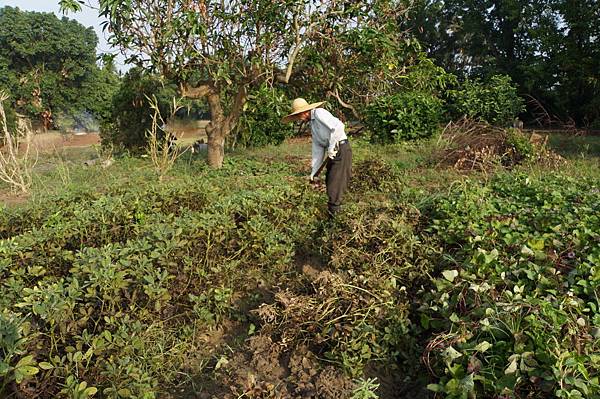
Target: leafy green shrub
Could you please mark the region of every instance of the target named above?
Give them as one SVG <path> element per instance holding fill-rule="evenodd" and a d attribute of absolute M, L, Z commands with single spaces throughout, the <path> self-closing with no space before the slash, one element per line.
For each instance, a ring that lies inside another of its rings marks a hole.
<path fill-rule="evenodd" d="M 150 129 L 152 121 L 152 113 L 147 98 L 153 95 L 157 97 L 160 109 L 162 115 L 168 115 L 172 98 L 177 96 L 177 87 L 173 84 L 162 82 L 158 77 L 149 75 L 134 67 L 125 75 L 119 88 L 113 98 L 112 115 L 103 121 L 100 134 L 103 145 L 112 145 L 116 148 L 125 148 L 138 151 L 146 146 L 146 132 Z"/>
<path fill-rule="evenodd" d="M 247 102 L 235 132 L 229 140 L 230 146 L 251 147 L 257 147 L 274 144 L 275 145 L 281 144 L 287 137 L 291 137 L 294 133 L 294 128 L 292 124 L 285 124 L 280 121 L 289 111 L 289 101 L 285 93 L 282 89 L 264 84 L 257 89 L 249 94 Z"/>
<path fill-rule="evenodd" d="M 442 114 L 442 101 L 433 95 L 422 92 L 412 91 L 382 96 L 376 99 L 367 106 L 365 112 L 365 121 L 372 134 L 372 141 L 380 143 L 398 143 L 403 141 L 429 137 L 436 133 Z"/>
<path fill-rule="evenodd" d="M 518 96 L 516 87 L 508 75 L 494 75 L 486 81 L 467 79 L 456 89 L 447 91 L 447 109 L 451 119 L 457 120 L 465 116 L 471 118 L 479 118 L 491 124 L 502 126 L 509 126 L 517 115 L 525 110 L 524 102 L 522 98 Z"/>
<path fill-rule="evenodd" d="M 182 369 L 196 375 L 214 353 L 199 341 L 199 334 L 208 332 L 214 322 L 249 319 L 247 304 L 255 302 L 253 291 L 260 284 L 271 284 L 281 275 L 289 274 L 297 243 L 309 234 L 316 219 L 315 195 L 276 175 L 237 184 L 242 165 L 227 165 L 223 170 L 206 172 L 215 180 L 230 179 L 227 185 L 215 185 L 207 192 L 204 180 L 192 179 L 160 185 L 142 184 L 137 187 L 115 187 L 108 193 L 91 195 L 84 200 L 75 202 L 64 196 L 12 212 L 2 223 L 19 222 L 21 226 L 3 228 L 11 238 L 0 241 L 0 313 L 10 312 L 15 320 L 24 320 L 30 328 L 16 339 L 21 343 L 17 352 L 5 353 L 8 369 L 0 362 L 9 395 L 23 388 L 8 384 L 16 378 L 32 385 L 41 396 L 54 397 L 61 393 L 84 398 L 97 391 L 104 397 L 157 397 L 166 390 L 163 386 L 180 382 Z M 0 318 L 0 335 L 6 329 L 6 344 L 16 329 L 3 327 L 4 319 Z M 199 360 L 190 366 L 189 353 L 195 353 Z M 28 216 L 32 216 L 33 226 L 26 226 Z M 240 190 L 229 190 L 230 183 Z M 263 164 L 257 170 L 266 170 Z"/>

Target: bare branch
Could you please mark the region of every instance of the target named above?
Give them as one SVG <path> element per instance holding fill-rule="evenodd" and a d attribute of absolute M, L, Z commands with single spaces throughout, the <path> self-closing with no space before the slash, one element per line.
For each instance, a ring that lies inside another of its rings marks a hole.
<path fill-rule="evenodd" d="M 327 93 L 328 97 L 329 95 L 334 97 L 342 107 L 349 109 L 352 113 L 355 118 L 360 119 L 360 116 L 355 107 L 350 104 L 343 101 L 340 96 L 337 88 L 333 91 L 328 91 Z"/>
<path fill-rule="evenodd" d="M 184 97 L 195 99 L 198 99 L 206 97 L 214 91 L 214 87 L 207 83 L 195 87 L 191 87 L 184 83 L 180 85 L 181 95 Z"/>

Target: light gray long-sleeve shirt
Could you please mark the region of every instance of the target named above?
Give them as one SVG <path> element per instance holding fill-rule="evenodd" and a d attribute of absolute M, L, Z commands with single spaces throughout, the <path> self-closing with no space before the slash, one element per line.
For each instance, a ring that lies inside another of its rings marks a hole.
<path fill-rule="evenodd" d="M 310 125 L 312 133 L 312 166 L 311 179 L 315 175 L 320 166 L 327 156 L 334 158 L 337 152 L 336 145 L 341 140 L 347 139 L 345 132 L 344 124 L 339 119 L 335 117 L 328 111 L 322 108 L 316 108 L 311 111 Z"/>

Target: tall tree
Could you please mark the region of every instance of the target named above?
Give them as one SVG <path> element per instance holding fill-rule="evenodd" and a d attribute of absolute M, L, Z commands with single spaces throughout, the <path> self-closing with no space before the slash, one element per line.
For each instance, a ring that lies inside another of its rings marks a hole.
<path fill-rule="evenodd" d="M 416 0 L 404 28 L 412 30 L 422 42 L 427 51 L 444 67 L 460 76 L 490 76 L 498 73 L 507 74 L 518 84 L 520 93 L 533 97 L 541 101 L 549 111 L 564 120 L 571 118 L 582 124 L 599 118 L 596 110 L 598 103 L 598 57 L 600 17 L 600 4 L 594 0 Z"/>
<path fill-rule="evenodd" d="M 224 1 L 202 0 L 100 0 L 100 15 L 106 18 L 105 28 L 111 35 L 110 42 L 124 51 L 129 61 L 147 70 L 158 72 L 170 80 L 179 81 L 183 95 L 193 97 L 205 97 L 210 109 L 211 121 L 207 127 L 208 143 L 208 164 L 214 167 L 221 167 L 224 155 L 224 141 L 237 123 L 247 99 L 247 88 L 265 81 L 289 82 L 296 60 L 306 46 L 306 40 L 322 34 L 332 24 L 357 24 L 357 16 L 353 9 L 363 6 L 360 2 L 303 0 L 234 0 Z M 76 9 L 79 2 L 72 0 L 61 0 L 62 7 Z"/>
<path fill-rule="evenodd" d="M 102 106 L 107 107 L 109 100 L 97 101 L 99 97 L 108 97 L 112 87 L 116 86 L 117 78 L 113 70 L 106 69 L 100 70 L 96 63 L 96 48 L 98 40 L 93 28 L 86 28 L 77 22 L 66 18 L 59 19 L 54 14 L 22 11 L 17 8 L 5 7 L 0 10 L 0 85 L 4 86 L 12 94 L 13 106 L 28 116 L 41 119 L 47 126 L 51 125 L 53 116 L 62 113 L 73 116 L 86 111 L 99 113 Z M 100 95 L 96 90 L 102 81 L 108 84 L 103 86 Z"/>
<path fill-rule="evenodd" d="M 182 94 L 189 97 L 200 98 L 205 97 L 210 107 L 211 121 L 207 127 L 208 143 L 208 163 L 214 167 L 221 167 L 224 155 L 224 141 L 237 122 L 247 98 L 247 87 L 273 77 L 281 66 L 287 66 L 291 69 L 302 42 L 302 36 L 310 33 L 320 19 L 332 12 L 332 8 L 313 3 L 300 3 L 289 0 L 275 1 L 262 0 L 248 1 L 136 0 L 100 0 L 100 15 L 106 18 L 105 29 L 111 32 L 110 42 L 129 56 L 128 61 L 144 69 L 157 72 L 180 83 Z M 62 2 L 65 7 L 70 5 L 66 2 Z"/>
<path fill-rule="evenodd" d="M 559 108 L 568 110 L 567 116 L 578 122 L 585 124 L 595 122 L 595 127 L 600 129 L 600 3 L 595 0 L 561 0 L 556 2 L 555 9 L 559 14 L 560 22 L 553 48 L 550 63 L 556 67 L 552 71 L 557 80 L 556 84 L 552 91 Z"/>

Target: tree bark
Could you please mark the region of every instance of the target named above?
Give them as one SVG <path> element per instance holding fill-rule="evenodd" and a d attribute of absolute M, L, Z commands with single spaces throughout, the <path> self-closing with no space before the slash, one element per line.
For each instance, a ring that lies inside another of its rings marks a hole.
<path fill-rule="evenodd" d="M 221 168 L 223 164 L 224 156 L 224 148 L 225 136 L 222 132 L 222 130 L 217 128 L 212 133 L 208 133 L 207 129 L 208 141 L 208 146 L 207 161 L 209 166 L 216 169 Z"/>
<path fill-rule="evenodd" d="M 221 168 L 223 164 L 225 139 L 236 126 L 247 98 L 247 93 L 245 85 L 240 85 L 231 109 L 228 115 L 226 115 L 221 104 L 221 94 L 216 86 L 210 84 L 206 84 L 195 88 L 191 88 L 182 85 L 181 89 L 182 95 L 191 98 L 197 98 L 206 97 L 210 108 L 211 119 L 206 128 L 208 143 L 208 154 L 207 161 L 209 166 L 213 168 Z"/>
<path fill-rule="evenodd" d="M 219 95 L 216 91 L 212 91 L 207 97 L 211 115 L 211 120 L 206 128 L 208 139 L 208 156 L 207 161 L 209 166 L 213 168 L 221 168 L 223 163 L 224 155 L 224 141 L 226 136 L 229 132 L 228 126 L 226 126 L 224 113 L 221 104 Z"/>

